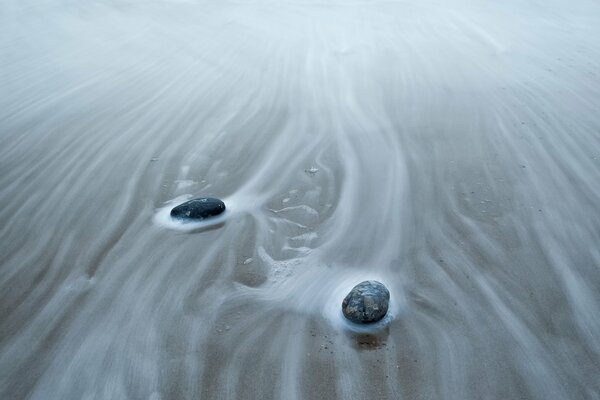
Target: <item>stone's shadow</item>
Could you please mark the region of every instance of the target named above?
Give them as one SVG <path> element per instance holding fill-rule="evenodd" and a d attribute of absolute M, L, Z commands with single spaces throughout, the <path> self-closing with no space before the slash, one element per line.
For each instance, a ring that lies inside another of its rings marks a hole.
<path fill-rule="evenodd" d="M 197 228 L 186 231 L 186 234 L 197 234 L 206 232 L 219 229 L 225 226 L 226 222 L 224 221 L 213 225 L 201 226 Z"/>
<path fill-rule="evenodd" d="M 379 331 L 371 333 L 348 333 L 348 335 L 352 341 L 354 347 L 358 350 L 363 350 L 370 351 L 379 349 L 386 348 L 387 344 L 387 340 L 389 336 L 389 327 L 385 327 L 385 328 Z"/>

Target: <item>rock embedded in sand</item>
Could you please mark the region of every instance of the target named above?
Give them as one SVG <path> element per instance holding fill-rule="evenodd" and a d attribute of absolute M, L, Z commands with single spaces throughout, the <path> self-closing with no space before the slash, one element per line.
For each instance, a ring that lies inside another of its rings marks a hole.
<path fill-rule="evenodd" d="M 224 202 L 215 198 L 197 198 L 188 201 L 177 206 L 172 209 L 170 215 L 174 218 L 188 220 L 200 220 L 218 215 L 224 212 L 226 208 Z"/>
<path fill-rule="evenodd" d="M 390 294 L 387 288 L 381 283 L 377 281 L 364 281 L 355 286 L 345 298 L 342 303 L 342 310 L 345 317 L 355 323 L 370 323 L 379 321 L 386 315 L 389 305 Z"/>

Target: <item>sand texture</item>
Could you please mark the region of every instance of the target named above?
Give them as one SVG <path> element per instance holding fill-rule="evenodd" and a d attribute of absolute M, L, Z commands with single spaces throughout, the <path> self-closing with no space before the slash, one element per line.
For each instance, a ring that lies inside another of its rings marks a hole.
<path fill-rule="evenodd" d="M 539 400 L 600 399 L 600 1 L 477 0 L 333 1 L 1 0 L 0 5 L 0 400 L 362 399 Z M 343 318 L 340 304 L 352 286 L 369 279 L 385 283 L 391 295 L 388 316 L 371 328 L 356 329 Z M 228 210 L 211 222 L 185 226 L 168 218 L 172 206 L 197 196 L 222 198 Z"/>

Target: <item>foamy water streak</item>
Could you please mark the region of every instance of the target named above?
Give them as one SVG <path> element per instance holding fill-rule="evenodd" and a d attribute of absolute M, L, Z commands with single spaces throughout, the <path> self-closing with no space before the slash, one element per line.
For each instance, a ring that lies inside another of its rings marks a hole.
<path fill-rule="evenodd" d="M 600 250 L 600 117 L 600 4 L 588 0 L 531 2 L 512 0 L 494 3 L 477 0 L 421 1 L 92 1 L 81 4 L 59 0 L 4 0 L 0 12 L 0 399 L 431 399 L 600 399 Z M 344 320 L 340 304 L 353 285 L 370 278 L 384 282 L 391 294 L 389 316 L 376 326 L 360 327 Z M 228 208 L 222 216 L 195 224 L 181 224 L 168 216 L 173 205 L 198 196 L 223 198 Z"/>

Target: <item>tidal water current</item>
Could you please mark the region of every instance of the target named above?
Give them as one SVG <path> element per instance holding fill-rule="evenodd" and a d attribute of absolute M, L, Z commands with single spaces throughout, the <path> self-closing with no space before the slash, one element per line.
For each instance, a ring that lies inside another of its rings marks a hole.
<path fill-rule="evenodd" d="M 600 399 L 600 2 L 593 0 L 218 1 L 214 0 L 1 0 L 0 5 L 0 400 L 352 399 Z M 378 324 L 358 326 L 344 320 L 340 304 L 349 290 L 362 280 L 379 280 L 391 293 L 389 314 Z M 168 212 L 174 205 L 198 196 L 218 197 L 228 205 L 223 216 L 197 224 L 172 222 Z"/>

